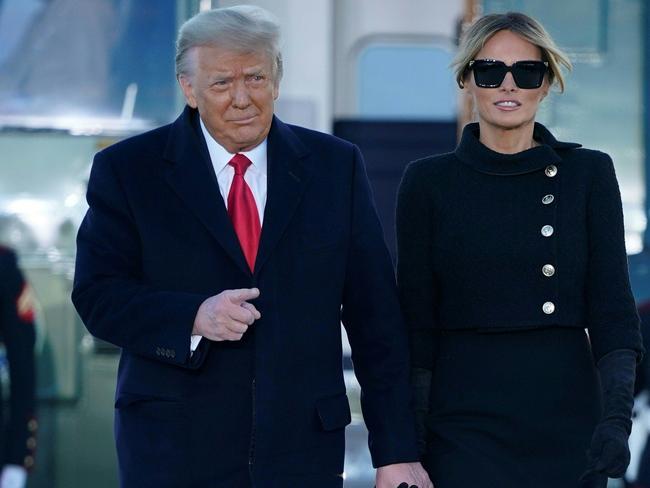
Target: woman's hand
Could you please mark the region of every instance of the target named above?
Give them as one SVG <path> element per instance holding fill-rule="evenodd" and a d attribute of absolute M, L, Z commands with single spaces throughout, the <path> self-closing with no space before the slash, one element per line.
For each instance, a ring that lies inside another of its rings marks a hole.
<path fill-rule="evenodd" d="M 621 478 L 625 473 L 630 461 L 630 453 L 628 445 L 628 440 L 629 434 L 624 424 L 620 426 L 618 422 L 605 420 L 599 424 L 595 429 L 588 455 L 589 460 L 587 473 L 592 472 L 606 475 L 611 478 Z"/>
<path fill-rule="evenodd" d="M 628 445 L 628 440 L 631 429 L 631 421 L 637 353 L 627 349 L 619 349 L 608 353 L 600 359 L 597 366 L 600 374 L 604 406 L 602 419 L 595 429 L 588 454 L 588 461 L 587 470 L 581 479 L 583 480 L 591 474 L 599 474 L 606 475 L 611 478 L 619 478 L 624 475 L 630 461 L 630 453 Z"/>
<path fill-rule="evenodd" d="M 418 488 L 434 488 L 430 480 L 428 475 L 420 463 L 400 463 L 380 467 L 377 469 L 376 480 L 376 488 L 400 488 L 404 485 L 410 488 L 414 485 Z"/>

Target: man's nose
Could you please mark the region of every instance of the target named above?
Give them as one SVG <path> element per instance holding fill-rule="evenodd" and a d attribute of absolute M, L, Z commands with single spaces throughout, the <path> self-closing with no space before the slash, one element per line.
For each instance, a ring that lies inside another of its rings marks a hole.
<path fill-rule="evenodd" d="M 232 98 L 232 105 L 237 108 L 246 108 L 250 103 L 250 97 L 249 90 L 244 80 L 238 80 L 233 83 L 231 96 Z"/>

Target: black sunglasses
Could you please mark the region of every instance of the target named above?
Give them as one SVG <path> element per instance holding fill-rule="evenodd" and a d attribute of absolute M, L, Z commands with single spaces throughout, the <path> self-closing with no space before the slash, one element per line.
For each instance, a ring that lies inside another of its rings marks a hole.
<path fill-rule="evenodd" d="M 470 61 L 467 69 L 474 71 L 474 79 L 477 86 L 484 88 L 495 88 L 501 85 L 507 73 L 511 72 L 517 86 L 522 89 L 534 89 L 538 88 L 542 85 L 545 75 L 548 70 L 548 62 L 532 60 L 517 61 L 508 67 L 503 61 L 488 59 Z"/>

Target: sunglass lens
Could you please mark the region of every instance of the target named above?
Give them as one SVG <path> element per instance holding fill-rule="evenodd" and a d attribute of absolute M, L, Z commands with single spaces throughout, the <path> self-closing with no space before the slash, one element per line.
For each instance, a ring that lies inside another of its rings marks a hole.
<path fill-rule="evenodd" d="M 546 71 L 546 66 L 541 62 L 516 62 L 512 69 L 512 72 L 515 82 L 519 88 L 526 89 L 532 89 L 539 88 L 542 84 L 544 75 Z"/>
<path fill-rule="evenodd" d="M 506 68 L 503 63 L 489 62 L 476 62 L 472 67 L 473 72 L 476 85 L 480 87 L 498 87 L 502 82 L 506 73 Z"/>

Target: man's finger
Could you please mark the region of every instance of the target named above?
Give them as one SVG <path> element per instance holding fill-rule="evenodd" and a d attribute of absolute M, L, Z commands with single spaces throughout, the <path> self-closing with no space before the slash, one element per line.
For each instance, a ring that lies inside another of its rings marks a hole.
<path fill-rule="evenodd" d="M 258 288 L 251 288 L 247 289 L 243 289 L 229 290 L 227 294 L 228 297 L 231 302 L 238 305 L 245 301 L 252 300 L 259 297 L 260 293 Z"/>
<path fill-rule="evenodd" d="M 243 302 L 241 305 L 242 308 L 244 308 L 249 311 L 253 314 L 255 320 L 257 320 L 261 318 L 261 313 L 258 311 L 254 305 L 248 302 Z"/>
<path fill-rule="evenodd" d="M 228 341 L 239 341 L 243 337 L 243 333 L 237 333 L 229 330 L 225 330 L 221 335 L 221 340 Z"/>
<path fill-rule="evenodd" d="M 228 322 L 225 326 L 226 330 L 232 333 L 239 334 L 243 334 L 247 331 L 249 327 L 246 323 L 237 320 L 233 320 Z"/>
<path fill-rule="evenodd" d="M 228 317 L 233 320 L 249 325 L 251 325 L 256 319 L 254 313 L 242 306 L 233 306 L 228 308 Z"/>

